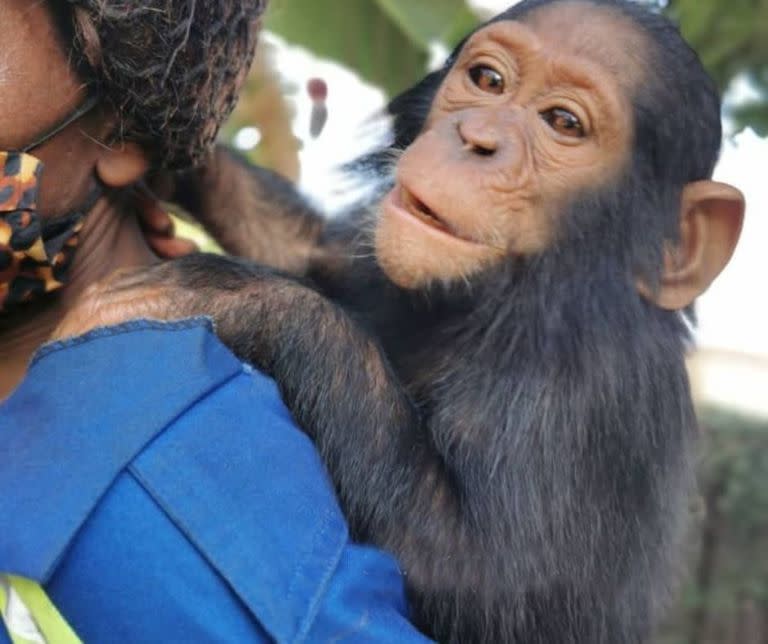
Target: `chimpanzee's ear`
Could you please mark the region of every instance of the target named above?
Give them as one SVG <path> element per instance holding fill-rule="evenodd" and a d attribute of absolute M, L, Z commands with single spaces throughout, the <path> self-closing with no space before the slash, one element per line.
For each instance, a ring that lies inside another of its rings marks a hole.
<path fill-rule="evenodd" d="M 659 307 L 670 310 L 681 310 L 692 304 L 695 299 L 704 292 L 725 267 L 732 256 L 741 233 L 745 208 L 744 196 L 739 190 L 729 185 L 711 181 L 698 181 L 685 187 L 682 198 L 679 243 L 665 251 L 664 269 L 658 289 L 654 292 L 641 284 L 639 288 L 642 295 L 655 302 Z"/>

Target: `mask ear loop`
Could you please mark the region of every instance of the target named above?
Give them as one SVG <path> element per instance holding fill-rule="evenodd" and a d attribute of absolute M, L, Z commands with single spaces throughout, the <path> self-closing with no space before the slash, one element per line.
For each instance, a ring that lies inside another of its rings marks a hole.
<path fill-rule="evenodd" d="M 19 150 L 12 151 L 15 152 L 27 153 L 42 145 L 57 135 L 70 125 L 92 110 L 99 103 L 99 98 L 94 95 L 90 95 L 84 103 L 62 121 L 46 132 L 30 144 Z"/>
<path fill-rule="evenodd" d="M 74 212 L 47 220 L 44 225 L 43 238 L 47 256 L 53 256 L 59 253 L 67 238 L 67 230 L 75 225 L 87 215 L 94 206 L 103 193 L 103 187 L 96 177 L 96 183 L 90 190 L 83 205 Z M 27 153 L 44 144 L 89 112 L 99 103 L 99 98 L 95 95 L 90 95 L 77 109 L 63 120 L 18 152 Z"/>

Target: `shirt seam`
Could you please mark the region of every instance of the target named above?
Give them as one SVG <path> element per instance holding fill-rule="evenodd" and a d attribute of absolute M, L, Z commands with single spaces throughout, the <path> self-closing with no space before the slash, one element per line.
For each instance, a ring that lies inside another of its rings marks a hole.
<path fill-rule="evenodd" d="M 133 474 L 133 463 L 155 442 L 184 415 L 203 400 L 228 384 L 243 373 L 242 369 L 238 369 L 225 379 L 211 386 L 193 400 L 167 422 L 147 441 L 135 453 L 132 459 L 126 463 L 109 484 L 104 489 L 92 505 L 88 513 L 84 515 L 82 520 L 63 545 L 58 554 L 52 562 L 45 570 L 40 583 L 47 583 L 71 547 L 75 539 L 87 523 L 94 511 L 104 500 L 121 473 Z M 139 482 L 143 489 L 147 488 Z"/>
<path fill-rule="evenodd" d="M 306 641 L 316 620 L 320 607 L 338 567 L 348 540 L 348 535 L 346 529 L 341 532 L 341 536 L 333 557 L 326 567 L 315 591 L 309 599 L 305 617 L 301 621 L 293 642 L 299 644 Z M 317 549 L 317 544 L 326 538 L 327 533 L 332 532 L 331 528 L 334 521 L 334 513 L 326 510 L 321 529 L 318 530 L 313 541 L 313 545 L 309 552 L 303 557 L 301 563 L 297 565 L 289 585 L 289 596 L 294 596 L 296 583 L 301 573 L 306 567 L 306 561 Z"/>
<path fill-rule="evenodd" d="M 203 328 L 215 333 L 213 319 L 207 316 L 200 316 L 169 322 L 147 319 L 133 320 L 118 325 L 98 327 L 83 335 L 52 341 L 41 346 L 31 358 L 30 368 L 45 358 L 61 351 L 87 344 L 100 339 L 129 334 L 138 331 L 154 330 L 163 331 L 183 331 L 195 328 Z"/>
<path fill-rule="evenodd" d="M 136 461 L 151 445 L 155 440 L 159 440 L 162 433 L 154 437 L 124 470 L 129 475 L 140 485 L 171 522 L 185 537 L 200 555 L 217 573 L 248 610 L 261 623 L 259 616 L 255 614 L 245 599 L 209 555 L 198 541 L 172 509 L 163 497 L 141 473 Z M 290 641 L 296 644 L 305 642 L 320 611 L 320 607 L 338 567 L 348 540 L 347 530 L 343 529 L 340 533 L 338 542 L 313 593 L 309 597 L 305 604 L 305 614 L 297 620 L 298 624 Z M 294 596 L 297 582 L 309 559 L 316 551 L 318 546 L 332 530 L 335 513 L 325 510 L 320 528 L 315 533 L 311 546 L 295 567 L 288 588 L 289 597 Z M 191 408 L 242 374 L 251 375 L 255 370 L 244 363 L 242 370 L 198 398 L 165 426 L 167 430 Z"/>

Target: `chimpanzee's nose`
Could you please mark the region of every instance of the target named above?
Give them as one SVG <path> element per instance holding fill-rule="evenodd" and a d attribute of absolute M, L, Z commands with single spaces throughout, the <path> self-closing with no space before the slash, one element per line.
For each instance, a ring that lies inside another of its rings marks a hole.
<path fill-rule="evenodd" d="M 501 139 L 499 125 L 493 114 L 488 110 L 469 110 L 461 114 L 457 123 L 457 132 L 465 149 L 479 156 L 492 156 L 499 148 Z"/>

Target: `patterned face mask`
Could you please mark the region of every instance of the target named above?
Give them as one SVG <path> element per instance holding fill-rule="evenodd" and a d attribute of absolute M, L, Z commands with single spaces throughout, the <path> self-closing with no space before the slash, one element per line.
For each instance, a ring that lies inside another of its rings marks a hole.
<path fill-rule="evenodd" d="M 85 216 L 93 207 L 100 194 L 98 186 L 92 190 L 83 206 L 76 211 L 54 218 L 42 218 L 37 211 L 39 184 L 43 169 L 42 162 L 28 153 L 53 137 L 93 108 L 97 101 L 91 98 L 63 122 L 28 146 L 19 151 L 0 152 L 0 315 L 23 303 L 35 300 L 44 295 L 60 289 L 66 282 Z"/>

